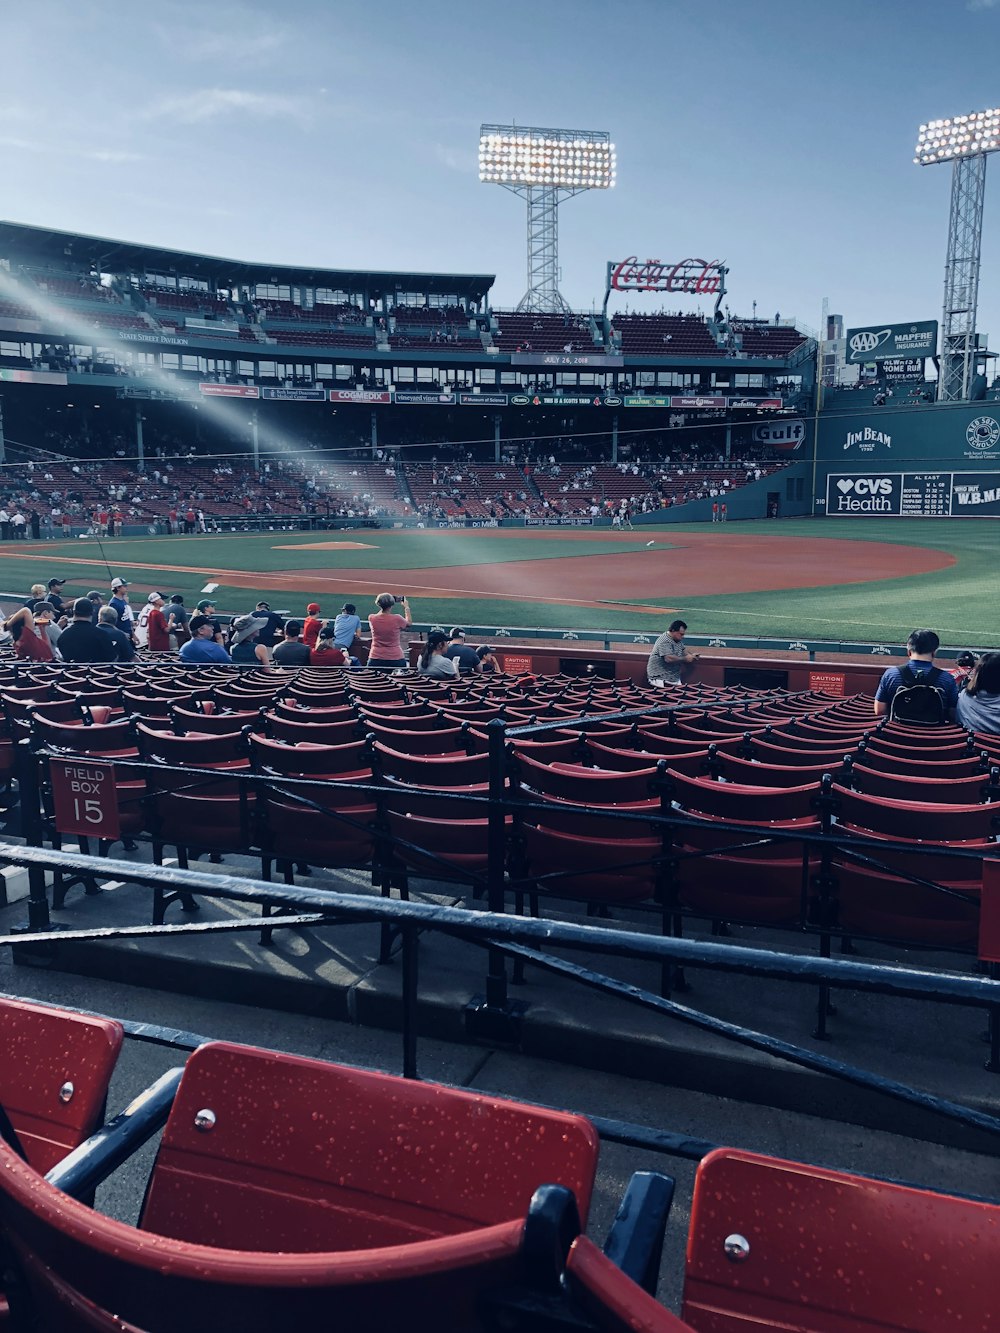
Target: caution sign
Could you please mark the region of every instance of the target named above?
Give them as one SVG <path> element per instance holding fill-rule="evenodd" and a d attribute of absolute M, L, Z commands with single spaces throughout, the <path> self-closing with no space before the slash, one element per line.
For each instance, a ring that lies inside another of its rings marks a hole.
<path fill-rule="evenodd" d="M 120 837 L 120 824 L 113 765 L 95 760 L 65 760 L 49 759 L 49 767 L 55 826 L 60 833 L 90 836 L 114 841 Z"/>
<path fill-rule="evenodd" d="M 845 693 L 845 685 L 846 677 L 844 672 L 824 671 L 809 671 L 809 688 L 816 691 L 820 691 L 833 696 L 843 697 Z"/>
<path fill-rule="evenodd" d="M 523 674 L 532 672 L 532 658 L 527 655 L 504 654 L 500 659 L 503 672 L 511 674 Z"/>

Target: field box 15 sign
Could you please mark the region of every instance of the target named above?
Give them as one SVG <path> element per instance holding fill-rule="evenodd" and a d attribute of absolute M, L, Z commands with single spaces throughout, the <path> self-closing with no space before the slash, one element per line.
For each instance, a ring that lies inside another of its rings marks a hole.
<path fill-rule="evenodd" d="M 113 765 L 95 760 L 65 760 L 49 759 L 49 768 L 56 829 L 61 833 L 91 836 L 114 841 L 120 837 L 120 824 Z"/>
<path fill-rule="evenodd" d="M 922 321 L 908 324 L 872 326 L 848 330 L 846 340 L 846 360 L 848 364 L 862 364 L 899 358 L 922 358 L 935 356 L 937 347 L 938 321 Z"/>

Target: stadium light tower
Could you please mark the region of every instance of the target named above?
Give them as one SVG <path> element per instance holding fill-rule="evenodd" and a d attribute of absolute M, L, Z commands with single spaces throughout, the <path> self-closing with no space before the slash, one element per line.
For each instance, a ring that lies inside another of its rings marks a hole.
<path fill-rule="evenodd" d="M 500 185 L 527 200 L 527 290 L 516 310 L 541 313 L 567 312 L 570 308 L 558 289 L 558 207 L 561 199 L 593 189 L 609 189 L 615 185 L 616 165 L 615 147 L 608 132 L 482 124 L 480 133 L 479 172 L 481 181 Z"/>
<path fill-rule="evenodd" d="M 920 126 L 914 162 L 920 166 L 952 161 L 952 183 L 944 293 L 938 398 L 943 401 L 968 400 L 975 367 L 977 309 L 986 164 L 988 154 L 1000 150 L 1000 109 L 992 109 L 941 120 L 934 120 Z"/>

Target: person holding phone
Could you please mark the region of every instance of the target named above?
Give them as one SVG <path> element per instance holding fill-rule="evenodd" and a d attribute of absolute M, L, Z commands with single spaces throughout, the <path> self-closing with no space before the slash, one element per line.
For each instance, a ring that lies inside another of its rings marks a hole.
<path fill-rule="evenodd" d="M 407 664 L 402 638 L 403 633 L 412 623 L 411 609 L 405 595 L 398 598 L 389 593 L 380 593 L 376 599 L 377 612 L 369 615 L 368 620 L 371 632 L 371 646 L 367 665 L 371 668 L 389 670 L 404 668 Z M 395 610 L 397 604 L 401 609 L 401 615 Z"/>

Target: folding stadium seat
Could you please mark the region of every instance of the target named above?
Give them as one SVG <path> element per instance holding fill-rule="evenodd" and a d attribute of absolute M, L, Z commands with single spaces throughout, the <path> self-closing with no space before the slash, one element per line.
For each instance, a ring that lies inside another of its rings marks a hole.
<path fill-rule="evenodd" d="M 142 758 L 150 763 L 145 775 L 150 799 L 154 860 L 160 864 L 164 845 L 175 846 L 180 867 L 186 868 L 190 854 L 219 856 L 227 852 L 246 852 L 253 846 L 252 817 L 256 793 L 238 778 L 250 770 L 246 736 L 239 732 L 217 735 L 193 731 L 181 736 L 138 723 L 136 733 Z M 179 897 L 188 911 L 195 905 L 190 895 L 177 894 L 157 885 L 154 889 L 154 924 L 162 924 L 165 908 Z M 162 769 L 191 769 L 189 777 Z"/>
<path fill-rule="evenodd" d="M 27 1160 L 37 1171 L 46 1172 L 92 1133 L 104 1119 L 109 1082 L 123 1041 L 123 1026 L 114 1020 L 71 1013 L 61 1009 L 6 998 L 0 999 L 0 1105 L 7 1115 Z"/>
<path fill-rule="evenodd" d="M 300 722 L 321 723 L 337 723 L 357 719 L 358 710 L 352 705 L 346 704 L 325 708 L 316 708 L 278 697 L 267 711 L 267 715 Z"/>
<path fill-rule="evenodd" d="M 663 759 L 675 770 L 693 775 L 708 773 L 709 763 L 706 748 L 694 747 L 674 749 L 665 754 L 657 748 L 657 742 L 651 742 L 648 750 L 640 742 L 635 749 L 603 744 L 591 737 L 586 747 L 589 760 L 598 768 L 629 772 L 646 771 Z"/>
<path fill-rule="evenodd" d="M 842 852 L 835 856 L 834 872 L 837 882 L 838 924 L 847 932 L 912 943 L 942 947 L 968 947 L 975 943 L 982 872 L 981 853 L 995 847 L 1000 818 L 1000 804 L 974 805 L 894 800 L 847 790 L 836 783 L 831 791 L 836 801 L 837 831 L 870 839 L 873 844 L 863 852 L 875 865 L 861 865 Z M 912 852 L 882 851 L 879 840 L 911 843 Z M 928 851 L 953 849 L 974 854 L 970 858 L 927 855 Z M 939 889 L 912 882 L 906 874 L 943 886 Z"/>
<path fill-rule="evenodd" d="M 818 861 L 818 854 L 793 838 L 769 839 L 769 834 L 819 833 L 821 824 L 812 807 L 820 787 L 814 783 L 785 786 L 749 785 L 688 777 L 670 770 L 668 776 L 673 796 L 685 814 L 704 822 L 697 826 L 678 828 L 674 836 L 682 857 L 674 888 L 677 906 L 717 919 L 733 919 L 756 924 L 792 924 L 802 921 L 809 872 Z M 748 835 L 723 831 L 717 825 L 724 821 L 751 826 L 759 835 L 759 843 L 747 845 Z"/>
<path fill-rule="evenodd" d="M 404 753 L 377 740 L 373 744 L 373 765 L 378 777 L 410 786 L 433 790 L 487 783 L 489 779 L 489 756 L 485 754 L 450 753 L 445 755 Z"/>
<path fill-rule="evenodd" d="M 998 1327 L 995 1276 L 1000 1259 L 1000 1206 L 725 1148 L 710 1153 L 698 1166 L 689 1233 L 682 1316 L 699 1333 L 738 1329 L 743 1333 L 795 1328 L 821 1333 L 877 1329 L 882 1333 L 937 1333 L 958 1329 L 990 1330 Z"/>
<path fill-rule="evenodd" d="M 294 721 L 276 711 L 264 713 L 263 720 L 265 732 L 270 737 L 293 745 L 299 742 L 327 745 L 342 745 L 351 743 L 362 738 L 366 727 L 348 710 L 343 710 L 344 716 L 335 720 L 313 720 L 320 715 L 296 710 Z M 342 710 L 324 710 L 322 717 L 326 719 L 329 713 L 340 714 Z"/>
<path fill-rule="evenodd" d="M 479 1309 L 489 1295 L 523 1285 L 531 1275 L 522 1253 L 533 1199 L 542 1184 L 562 1187 L 541 1196 L 552 1202 L 573 1192 L 581 1221 L 586 1222 L 597 1162 L 597 1135 L 583 1118 L 447 1088 L 223 1043 L 209 1043 L 194 1053 L 186 1065 L 151 1176 L 138 1230 L 104 1216 L 56 1190 L 0 1142 L 0 1216 L 25 1281 L 25 1300 L 38 1327 L 57 1329 L 132 1327 L 151 1333 L 205 1333 L 226 1326 L 253 1333 L 280 1328 L 446 1328 L 459 1333 L 486 1333 Z M 552 1290 L 558 1293 L 564 1252 L 550 1227 L 545 1235 Z M 577 1262 L 580 1284 L 597 1284 L 587 1252 Z M 566 1249 L 579 1226 L 560 1225 Z M 628 1307 L 619 1283 L 613 1293 Z"/>
<path fill-rule="evenodd" d="M 428 709 L 422 712 L 405 711 L 399 713 L 384 709 L 369 709 L 362 706 L 359 710 L 359 724 L 363 730 L 378 728 L 389 730 L 397 729 L 412 732 L 458 726 L 464 719 L 457 718 L 449 720 L 440 709 Z"/>
<path fill-rule="evenodd" d="M 952 780 L 978 776 L 985 781 L 989 769 L 978 754 L 960 758 L 941 760 L 934 756 L 925 756 L 915 752 L 912 758 L 893 755 L 866 744 L 855 752 L 854 760 L 855 764 L 863 764 L 868 770 L 898 776 L 904 779 L 908 776 L 920 778 L 933 778 L 945 784 Z"/>
<path fill-rule="evenodd" d="M 843 758 L 835 765 L 827 763 L 793 764 L 777 764 L 750 760 L 731 754 L 717 753 L 717 772 L 726 782 L 752 786 L 783 787 L 794 787 L 809 783 L 818 784 L 825 773 L 830 773 L 837 781 L 842 780 L 845 769 Z M 677 766 L 672 758 L 671 767 Z"/>
<path fill-rule="evenodd" d="M 985 801 L 990 783 L 990 774 L 983 772 L 959 777 L 953 776 L 946 780 L 934 775 L 923 776 L 912 771 L 914 764 L 904 773 L 869 768 L 860 758 L 850 767 L 850 786 L 868 795 L 883 797 L 898 801 L 934 802 L 948 804 L 967 805 Z"/>
<path fill-rule="evenodd" d="M 175 704 L 171 709 L 169 717 L 172 728 L 179 734 L 190 731 L 215 735 L 228 735 L 247 727 L 260 730 L 263 726 L 263 709 L 234 712 L 197 711 L 190 708 L 183 708 Z"/>
<path fill-rule="evenodd" d="M 405 729 L 401 726 L 381 725 L 365 720 L 362 724 L 362 731 L 391 749 L 410 755 L 442 755 L 452 753 L 464 755 L 473 751 L 476 741 L 475 733 L 466 724 L 417 730 Z"/>

